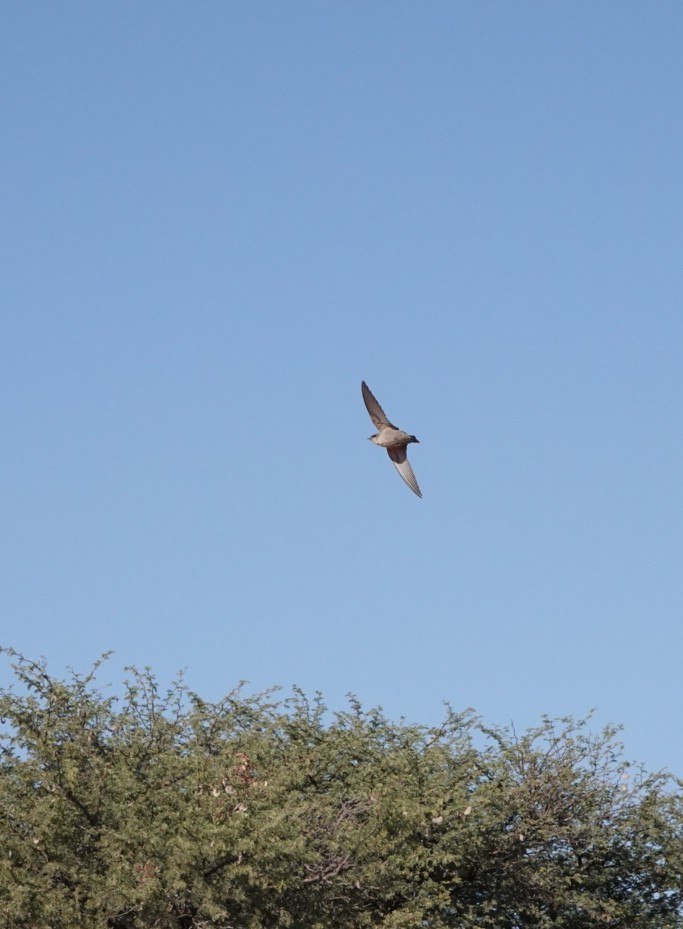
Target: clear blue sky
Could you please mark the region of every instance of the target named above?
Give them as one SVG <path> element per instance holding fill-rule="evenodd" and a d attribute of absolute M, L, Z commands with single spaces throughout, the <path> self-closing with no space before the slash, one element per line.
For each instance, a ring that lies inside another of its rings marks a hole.
<path fill-rule="evenodd" d="M 24 2 L 5 5 L 0 15 L 2 254 L 0 400 L 2 508 L 0 608 L 3 643 L 48 660 L 53 672 L 86 671 L 102 650 L 116 650 L 102 678 L 119 684 L 125 664 L 150 665 L 166 683 L 183 667 L 190 685 L 213 699 L 247 678 L 253 688 L 297 684 L 342 709 L 347 691 L 392 716 L 430 724 L 442 717 L 442 701 L 478 710 L 488 722 L 528 727 L 544 715 L 581 714 L 597 706 L 597 721 L 623 723 L 627 757 L 683 774 L 681 665 L 683 605 L 683 55 L 683 11 L 679 2 L 359 2 Z M 393 420 L 421 438 L 410 454 L 425 499 L 410 494 L 383 453 L 366 440 L 373 430 L 359 392 L 365 378 Z"/>

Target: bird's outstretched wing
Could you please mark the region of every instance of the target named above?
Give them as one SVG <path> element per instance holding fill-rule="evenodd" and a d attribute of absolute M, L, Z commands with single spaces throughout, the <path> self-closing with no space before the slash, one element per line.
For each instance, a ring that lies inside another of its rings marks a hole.
<path fill-rule="evenodd" d="M 362 385 L 362 393 L 365 404 L 371 419 L 377 429 L 380 430 L 384 427 L 388 426 L 393 429 L 397 428 L 389 421 L 385 413 L 365 382 L 363 380 Z"/>
<path fill-rule="evenodd" d="M 388 455 L 394 464 L 399 474 L 404 481 L 418 497 L 422 497 L 422 494 L 407 456 L 406 447 L 401 445 L 400 447 L 387 448 Z"/>

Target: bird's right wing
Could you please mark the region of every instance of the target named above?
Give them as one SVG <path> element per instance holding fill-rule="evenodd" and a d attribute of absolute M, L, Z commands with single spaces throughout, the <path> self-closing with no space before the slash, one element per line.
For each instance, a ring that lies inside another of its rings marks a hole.
<path fill-rule="evenodd" d="M 422 497 L 422 494 L 407 456 L 406 447 L 401 445 L 400 447 L 387 448 L 388 455 L 394 464 L 400 476 L 409 487 L 418 497 Z"/>
<path fill-rule="evenodd" d="M 385 413 L 365 382 L 363 380 L 362 385 L 362 393 L 365 404 L 371 419 L 377 429 L 380 430 L 384 427 L 388 426 L 395 429 L 397 428 L 390 423 Z"/>

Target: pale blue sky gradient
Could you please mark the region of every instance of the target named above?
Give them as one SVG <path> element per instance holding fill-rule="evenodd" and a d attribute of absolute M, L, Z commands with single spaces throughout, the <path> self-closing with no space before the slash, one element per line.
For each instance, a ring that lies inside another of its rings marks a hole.
<path fill-rule="evenodd" d="M 295 683 L 340 708 L 349 690 L 393 716 L 430 724 L 442 716 L 442 701 L 478 710 L 490 722 L 527 727 L 542 716 L 597 711 L 597 722 L 623 722 L 627 756 L 682 775 L 683 476 L 683 10 L 679 2 L 364 2 L 41 3 L 25 0 L 0 13 L 2 256 L 0 356 L 2 643 L 48 658 L 52 671 L 85 670 L 103 650 L 116 650 L 103 678 L 119 682 L 124 664 L 151 665 L 164 682 L 185 667 L 189 684 L 211 699 L 247 678 L 254 689 Z M 421 438 L 410 454 L 425 499 L 414 497 L 368 438 L 373 430 L 359 392 L 365 378 L 392 419 Z"/>

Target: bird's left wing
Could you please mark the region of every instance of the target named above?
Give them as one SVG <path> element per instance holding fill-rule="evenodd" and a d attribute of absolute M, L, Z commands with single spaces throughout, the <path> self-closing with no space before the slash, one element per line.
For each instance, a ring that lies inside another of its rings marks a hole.
<path fill-rule="evenodd" d="M 365 404 L 372 421 L 377 429 L 388 426 L 395 429 L 397 428 L 390 423 L 385 413 L 365 382 L 363 380 L 362 385 L 362 393 Z"/>

